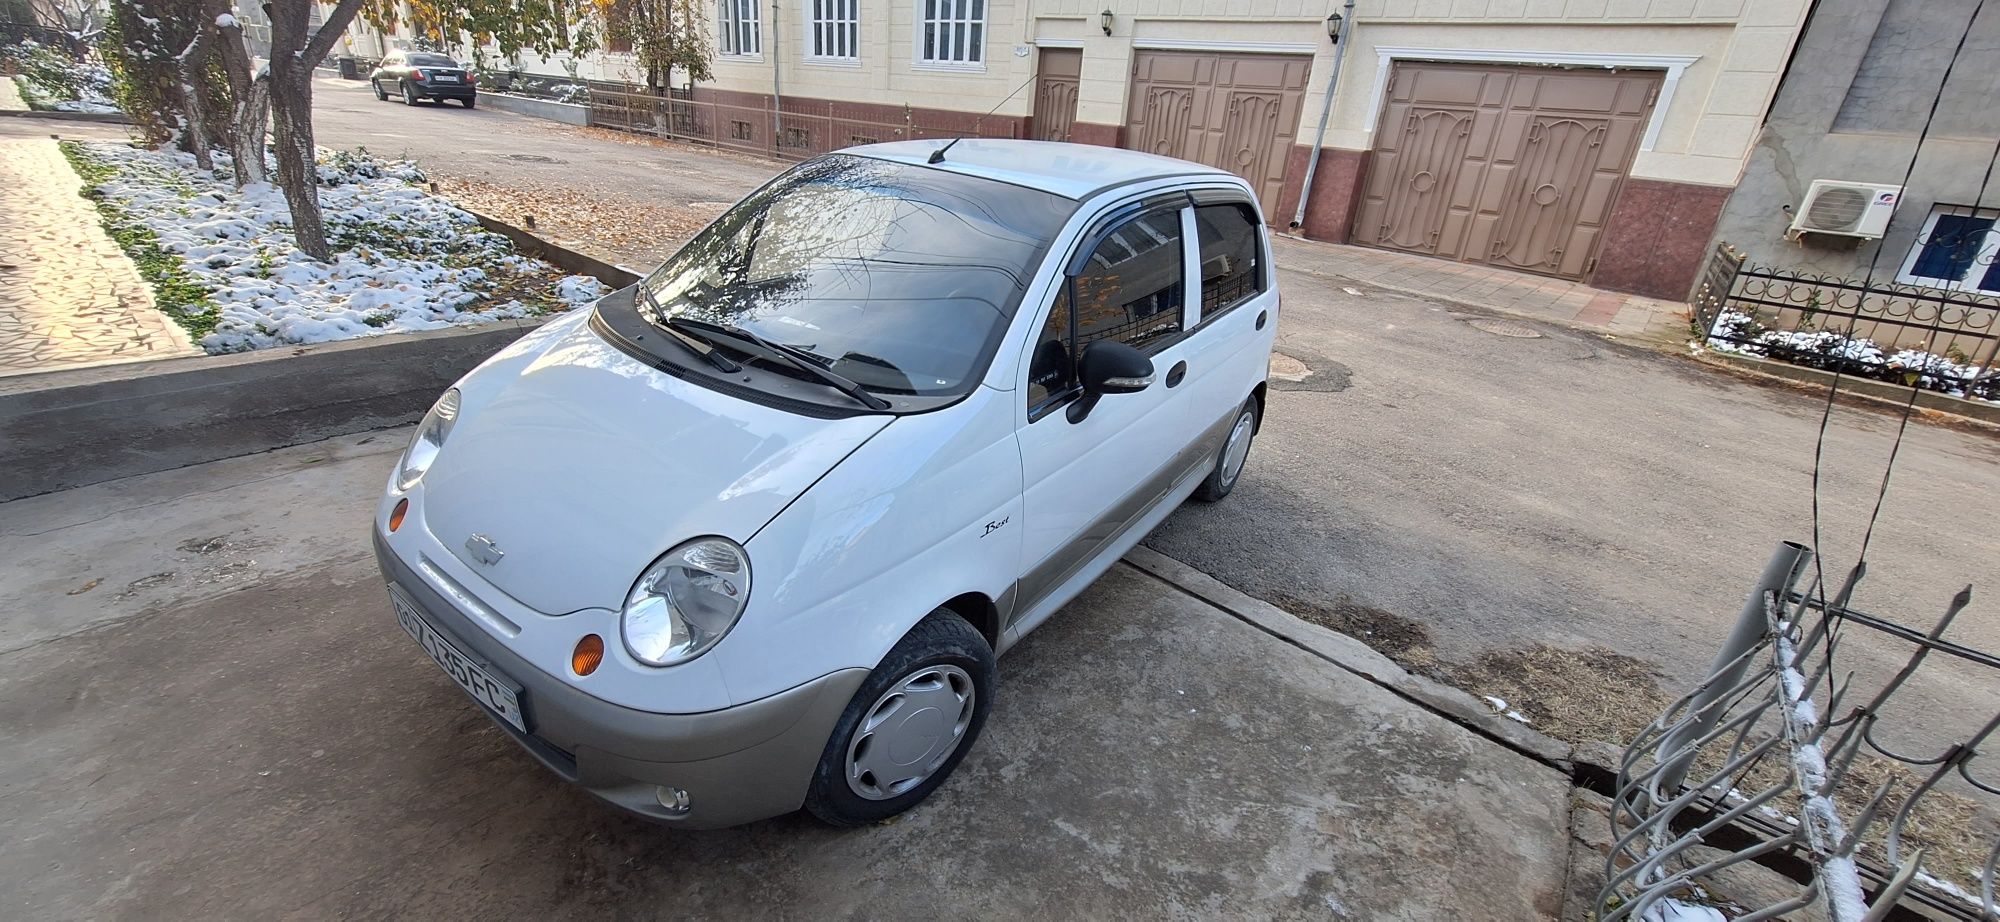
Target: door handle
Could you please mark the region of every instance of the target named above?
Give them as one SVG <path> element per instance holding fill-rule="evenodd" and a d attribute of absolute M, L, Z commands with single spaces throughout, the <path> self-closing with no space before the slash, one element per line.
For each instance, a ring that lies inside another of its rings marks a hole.
<path fill-rule="evenodd" d="M 1170 388 L 1177 386 L 1184 379 L 1187 369 L 1186 361 L 1180 361 L 1173 366 L 1168 373 L 1165 380 L 1166 386 Z"/>

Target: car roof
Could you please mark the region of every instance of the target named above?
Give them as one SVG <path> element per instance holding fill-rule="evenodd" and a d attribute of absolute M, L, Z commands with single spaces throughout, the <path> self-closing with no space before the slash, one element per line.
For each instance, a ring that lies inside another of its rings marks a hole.
<path fill-rule="evenodd" d="M 843 149 L 844 153 L 944 170 L 1042 190 L 1074 200 L 1083 200 L 1102 190 L 1137 181 L 1178 176 L 1235 178 L 1231 174 L 1208 166 L 1142 152 L 1084 144 L 1022 140 L 965 138 L 952 145 L 943 162 L 934 165 L 926 163 L 933 152 L 952 142 L 948 139 L 917 140 L 871 144 Z"/>

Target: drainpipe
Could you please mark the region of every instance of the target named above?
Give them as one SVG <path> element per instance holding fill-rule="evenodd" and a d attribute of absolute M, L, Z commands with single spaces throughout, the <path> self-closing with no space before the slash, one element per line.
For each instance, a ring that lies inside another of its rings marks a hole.
<path fill-rule="evenodd" d="M 771 18 L 768 39 L 769 52 L 773 67 L 773 156 L 780 155 L 782 148 L 782 127 L 781 123 L 782 103 L 780 75 L 781 65 L 781 45 L 779 29 L 779 21 L 782 11 L 782 0 L 773 0 L 771 7 Z"/>
<path fill-rule="evenodd" d="M 1354 26 L 1354 0 L 1346 0 L 1343 9 L 1342 21 L 1335 37 L 1335 52 L 1331 72 L 1328 79 L 1319 124 L 1303 181 L 1296 212 L 1289 226 L 1293 231 L 1302 227 L 1320 155 L 1347 43 L 1346 39 Z"/>

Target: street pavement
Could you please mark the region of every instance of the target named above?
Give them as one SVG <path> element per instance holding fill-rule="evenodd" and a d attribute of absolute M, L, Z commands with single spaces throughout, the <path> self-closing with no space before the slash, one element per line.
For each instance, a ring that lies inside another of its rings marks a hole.
<path fill-rule="evenodd" d="M 1824 393 L 1759 383 L 1626 343 L 1658 341 L 1683 322 L 1670 306 L 1551 280 L 1369 250 L 1279 239 L 1276 253 L 1285 300 L 1279 342 L 1285 367 L 1311 373 L 1300 385 L 1280 384 L 1236 503 L 1181 509 L 1148 542 L 1245 592 L 1336 623 L 1390 652 L 1486 694 L 1482 681 L 1546 646 L 1615 667 L 1594 681 L 1646 686 L 1637 701 L 1683 692 L 1698 680 L 1769 553 L 1781 539 L 1813 544 L 1811 470 Z M 761 160 L 602 132 L 585 132 L 508 113 L 375 102 L 363 85 L 321 79 L 316 88 L 321 142 L 408 155 L 446 181 L 460 172 L 528 194 L 601 195 L 622 212 L 650 209 L 662 229 L 692 231 L 686 216 L 742 194 L 781 167 Z M 1926 627 L 1958 587 L 1994 577 L 2000 520 L 1980 510 L 2000 489 L 2000 444 L 1991 435 L 1919 421 L 1910 427 L 1870 551 L 1872 570 L 1855 602 L 1862 608 Z M 1853 564 L 1896 432 L 1895 418 L 1842 404 L 1826 430 L 1822 543 L 1835 581 Z M 1897 711 L 1939 718 L 1893 724 L 1948 735 L 2000 712 L 2000 683 L 1966 666 L 1934 663 Z M 2000 613 L 1987 590 L 1952 631 L 1959 642 L 2000 650 Z M 1858 689 L 1880 679 L 1905 648 L 1854 635 Z M 672 231 L 626 244 L 609 255 L 645 269 L 671 249 Z M 1586 697 L 1550 683 L 1520 702 L 1550 718 Z M 566 161 L 558 166 L 509 159 L 523 153 Z"/>
<path fill-rule="evenodd" d="M 397 627 L 367 547 L 373 505 L 410 430 L 402 427 L 0 504 L 0 728 L 0 840 L 0 916 L 20 918 L 573 917 L 582 915 L 809 918 L 1066 918 L 1537 919 L 1559 914 L 1569 867 L 1569 783 L 1563 774 L 1446 720 L 1288 640 L 1138 569 L 1121 564 L 1002 660 L 998 702 L 975 749 L 931 801 L 887 825 L 835 831 L 797 814 L 733 830 L 691 833 L 624 819 L 560 782 L 503 735 Z"/>

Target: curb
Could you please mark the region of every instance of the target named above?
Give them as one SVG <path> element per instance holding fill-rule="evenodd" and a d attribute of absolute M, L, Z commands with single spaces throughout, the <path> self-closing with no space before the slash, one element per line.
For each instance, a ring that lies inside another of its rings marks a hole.
<path fill-rule="evenodd" d="M 1575 777 L 1579 765 L 1573 747 L 1521 723 L 1493 713 L 1466 692 L 1410 672 L 1353 637 L 1300 620 L 1269 603 L 1251 597 L 1182 562 L 1141 545 L 1128 552 L 1122 561 L 1173 587 L 1335 665 L 1479 735 L 1570 777 Z"/>
<path fill-rule="evenodd" d="M 1787 383 L 1803 384 L 1823 389 L 1831 385 L 1835 377 L 1831 372 L 1750 356 L 1744 356 L 1706 349 L 1692 357 L 1700 363 Z M 1967 400 L 1936 392 L 1918 390 L 1914 404 L 1921 409 L 2000 427 L 2000 405 Z M 1910 388 L 1872 379 L 1841 375 L 1840 383 L 1841 394 L 1883 405 L 1898 412 L 1909 400 Z"/>
<path fill-rule="evenodd" d="M 512 95 L 503 91 L 482 89 L 478 97 L 479 105 L 501 111 L 533 117 L 577 127 L 588 127 L 589 107 L 570 103 L 562 103 L 538 98 Z"/>
<path fill-rule="evenodd" d="M 98 113 L 0 109 L 0 117 L 103 123 L 129 125 L 134 123 L 125 113 Z"/>

